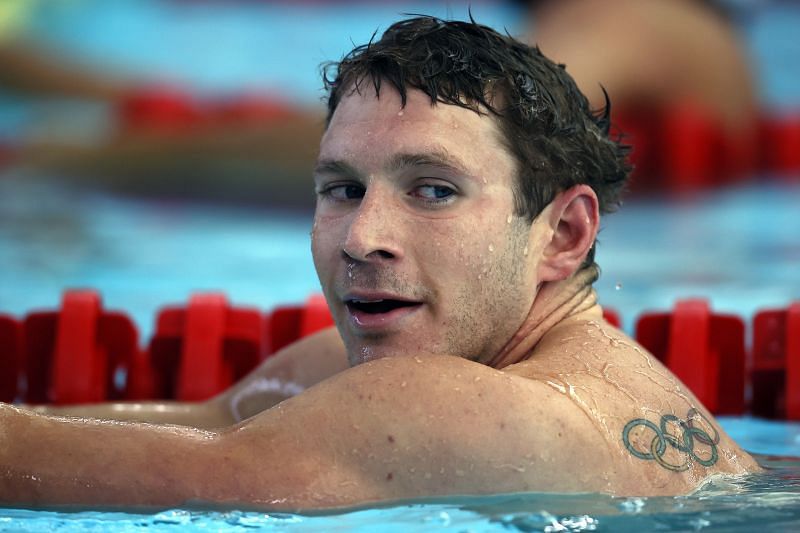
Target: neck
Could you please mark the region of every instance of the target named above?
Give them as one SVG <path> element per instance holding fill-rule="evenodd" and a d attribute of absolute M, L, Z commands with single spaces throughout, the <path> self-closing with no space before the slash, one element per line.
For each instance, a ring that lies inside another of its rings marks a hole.
<path fill-rule="evenodd" d="M 579 271 L 569 278 L 565 280 L 543 284 L 538 291 L 530 310 L 527 316 L 515 334 L 489 363 L 491 367 L 499 369 L 524 360 L 530 357 L 541 338 L 551 329 L 567 320 L 590 314 L 599 316 L 601 312 L 592 283 L 597 279 L 599 272 L 597 266 L 593 265 Z"/>

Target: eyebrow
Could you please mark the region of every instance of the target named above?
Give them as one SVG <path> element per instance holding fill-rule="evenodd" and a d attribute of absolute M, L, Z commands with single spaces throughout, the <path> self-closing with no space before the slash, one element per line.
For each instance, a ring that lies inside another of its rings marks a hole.
<path fill-rule="evenodd" d="M 362 174 L 353 166 L 341 160 L 324 159 L 318 162 L 314 169 L 314 174 L 328 174 L 352 176 L 356 177 Z"/>
<path fill-rule="evenodd" d="M 462 164 L 450 155 L 446 149 L 440 147 L 421 153 L 400 153 L 392 157 L 388 166 L 390 170 L 396 172 L 409 167 L 418 166 L 429 166 L 439 168 L 446 171 L 454 171 L 460 174 L 468 175 L 469 174 Z"/>
<path fill-rule="evenodd" d="M 471 175 L 460 162 L 451 156 L 447 150 L 441 147 L 437 147 L 428 151 L 416 153 L 403 153 L 395 154 L 389 161 L 387 168 L 390 172 L 397 172 L 410 167 L 421 166 L 428 166 L 438 168 L 445 171 L 452 172 L 467 176 Z M 323 159 L 318 162 L 314 170 L 315 174 L 331 174 L 358 177 L 364 174 L 355 167 L 346 161 L 331 159 Z"/>

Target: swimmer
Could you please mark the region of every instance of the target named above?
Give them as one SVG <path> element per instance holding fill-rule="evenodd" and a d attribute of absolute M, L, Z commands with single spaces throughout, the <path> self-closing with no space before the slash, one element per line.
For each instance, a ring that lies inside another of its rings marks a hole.
<path fill-rule="evenodd" d="M 603 88 L 608 92 L 617 109 L 658 111 L 687 105 L 701 110 L 728 132 L 742 132 L 754 126 L 758 106 L 756 89 L 746 52 L 731 22 L 715 2 L 706 0 L 540 0 L 529 2 L 530 30 L 527 39 L 538 44 L 543 53 L 557 62 L 566 64 L 578 86 L 596 109 L 604 104 Z"/>
<path fill-rule="evenodd" d="M 678 495 L 692 491 L 711 475 L 742 475 L 760 468 L 725 432 L 691 392 L 636 342 L 604 321 L 592 284 L 600 274 L 593 255 L 601 215 L 616 208 L 629 171 L 624 148 L 608 137 L 607 114 L 595 115 L 565 70 L 524 44 L 477 24 L 418 17 L 395 23 L 380 39 L 356 49 L 327 70 L 328 118 L 314 174 L 317 197 L 312 243 L 314 263 L 337 326 L 286 348 L 226 394 L 196 406 L 145 404 L 115 407 L 118 418 L 152 418 L 149 423 L 47 414 L 0 404 L 0 503 L 17 506 L 168 507 L 198 503 L 277 510 L 325 509 L 434 496 L 527 492 L 599 492 L 622 496 Z"/>

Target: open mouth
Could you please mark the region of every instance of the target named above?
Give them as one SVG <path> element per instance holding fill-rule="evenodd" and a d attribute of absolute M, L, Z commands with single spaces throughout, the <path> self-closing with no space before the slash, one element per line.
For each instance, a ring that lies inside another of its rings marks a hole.
<path fill-rule="evenodd" d="M 379 314 L 388 313 L 397 309 L 408 307 L 414 307 L 421 304 L 416 302 L 389 299 L 369 300 L 363 300 L 353 299 L 346 301 L 347 307 L 352 311 L 369 314 Z"/>

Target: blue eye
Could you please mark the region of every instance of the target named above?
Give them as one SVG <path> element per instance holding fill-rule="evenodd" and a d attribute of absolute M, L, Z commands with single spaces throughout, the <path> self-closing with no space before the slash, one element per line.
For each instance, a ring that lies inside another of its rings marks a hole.
<path fill-rule="evenodd" d="M 343 201 L 363 198 L 365 191 L 364 187 L 357 185 L 347 184 L 333 186 L 326 189 L 321 192 L 322 195 L 328 196 L 336 200 Z"/>
<path fill-rule="evenodd" d="M 451 197 L 456 192 L 451 188 L 446 186 L 434 185 L 423 185 L 415 188 L 415 195 L 432 202 L 441 202 Z"/>

